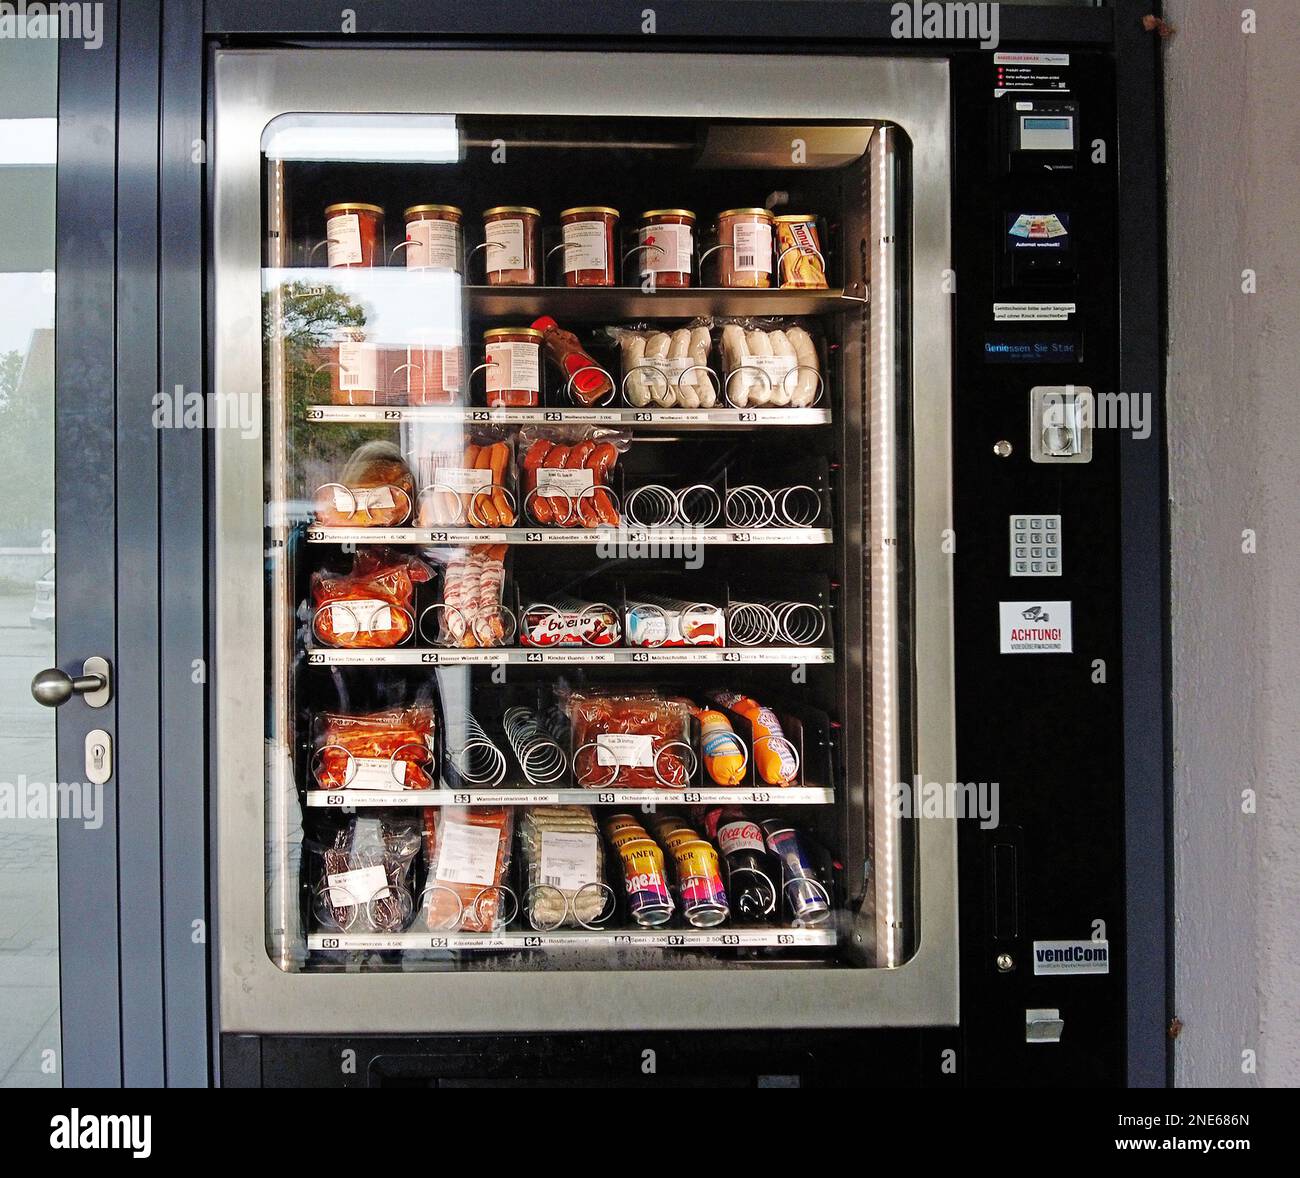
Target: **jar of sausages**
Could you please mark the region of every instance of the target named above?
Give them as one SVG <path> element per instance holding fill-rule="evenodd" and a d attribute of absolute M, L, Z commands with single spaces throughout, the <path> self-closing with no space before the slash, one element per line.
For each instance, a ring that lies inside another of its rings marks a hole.
<path fill-rule="evenodd" d="M 661 209 L 648 211 L 642 214 L 642 225 L 638 233 L 638 268 L 641 276 L 652 275 L 655 286 L 681 288 L 690 286 L 694 245 L 694 227 L 696 219 L 694 213 L 683 209 Z"/>
<path fill-rule="evenodd" d="M 541 215 L 538 209 L 526 206 L 498 206 L 483 211 L 486 279 L 489 285 L 522 286 L 538 285 L 538 274 L 536 261 L 538 230 Z"/>
<path fill-rule="evenodd" d="M 367 268 L 384 265 L 384 209 L 378 205 L 345 202 L 329 205 L 324 209 L 328 264 L 329 268 Z"/>
<path fill-rule="evenodd" d="M 506 327 L 487 330 L 484 334 L 486 349 L 486 381 L 487 403 L 489 407 L 527 407 L 540 405 L 540 355 L 543 333 L 531 327 Z"/>
<path fill-rule="evenodd" d="M 563 266 L 566 287 L 613 286 L 616 280 L 618 210 L 603 206 L 585 206 L 567 209 L 561 213 Z"/>
<path fill-rule="evenodd" d="M 406 268 L 410 270 L 428 270 L 459 273 L 460 269 L 462 218 L 461 208 L 439 204 L 423 204 L 410 207 L 404 211 L 405 233 L 404 251 Z"/>
<path fill-rule="evenodd" d="M 718 220 L 719 285 L 723 287 L 770 288 L 773 263 L 773 215 L 764 208 L 739 208 L 720 212 Z"/>

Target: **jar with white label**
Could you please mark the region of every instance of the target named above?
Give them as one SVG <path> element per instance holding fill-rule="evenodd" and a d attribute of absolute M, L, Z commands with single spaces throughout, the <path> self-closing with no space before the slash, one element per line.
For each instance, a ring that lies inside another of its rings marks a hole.
<path fill-rule="evenodd" d="M 370 204 L 344 202 L 329 205 L 324 209 L 328 268 L 369 268 L 384 265 L 384 211 L 382 207 Z"/>
<path fill-rule="evenodd" d="M 543 332 L 531 327 L 492 328 L 484 333 L 486 352 L 486 400 L 489 407 L 532 407 L 540 404 L 541 352 Z"/>
<path fill-rule="evenodd" d="M 403 215 L 405 226 L 405 265 L 408 270 L 424 270 L 459 273 L 461 264 L 462 210 L 455 206 L 439 204 L 422 204 L 407 208 Z"/>
<path fill-rule="evenodd" d="M 531 286 L 539 284 L 536 257 L 540 210 L 527 206 L 496 206 L 483 212 L 486 280 L 488 285 L 517 286 Z"/>
<path fill-rule="evenodd" d="M 366 329 L 357 327 L 340 327 L 335 330 L 332 355 L 328 365 L 331 377 L 331 402 L 336 405 L 377 405 L 383 402 L 382 361 L 379 347 L 368 339 Z"/>
<path fill-rule="evenodd" d="M 720 213 L 718 219 L 719 286 L 731 288 L 769 288 L 772 282 L 774 216 L 764 208 L 737 208 Z"/>
<path fill-rule="evenodd" d="M 682 209 L 647 210 L 642 216 L 642 225 L 638 232 L 637 269 L 642 276 L 652 275 L 656 287 L 682 288 L 690 286 L 694 248 L 695 213 Z"/>
<path fill-rule="evenodd" d="M 564 210 L 561 214 L 563 267 L 566 287 L 614 286 L 616 281 L 618 210 L 604 206 L 582 206 Z"/>

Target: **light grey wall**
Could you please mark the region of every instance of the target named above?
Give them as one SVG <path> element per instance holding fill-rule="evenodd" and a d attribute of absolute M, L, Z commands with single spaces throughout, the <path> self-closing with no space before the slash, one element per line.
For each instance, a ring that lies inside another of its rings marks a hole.
<path fill-rule="evenodd" d="M 1167 0 L 1166 16 L 1179 30 L 1164 46 L 1168 140 L 1169 444 L 1172 547 L 1176 1011 L 1184 1026 L 1174 1048 L 1180 1086 L 1300 1085 L 1300 276 L 1297 265 L 1300 236 L 1300 20 L 1294 0 L 1256 0 L 1257 32 L 1243 33 L 1243 2 L 1220 0 Z M 1254 270 L 1257 292 L 1243 293 L 1244 270 Z"/>

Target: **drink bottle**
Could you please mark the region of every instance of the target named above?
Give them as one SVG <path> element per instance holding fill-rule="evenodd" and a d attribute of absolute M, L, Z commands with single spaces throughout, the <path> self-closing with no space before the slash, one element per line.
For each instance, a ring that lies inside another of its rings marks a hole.
<path fill-rule="evenodd" d="M 762 828 L 737 807 L 721 807 L 706 814 L 706 829 L 717 845 L 725 867 L 727 892 L 731 903 L 733 917 L 739 921 L 760 922 L 774 919 L 777 905 L 776 878 L 767 853 Z"/>

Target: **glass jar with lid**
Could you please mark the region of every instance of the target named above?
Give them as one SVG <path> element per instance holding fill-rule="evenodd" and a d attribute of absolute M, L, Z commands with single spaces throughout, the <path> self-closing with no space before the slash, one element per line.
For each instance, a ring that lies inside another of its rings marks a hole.
<path fill-rule="evenodd" d="M 496 206 L 483 212 L 486 281 L 488 285 L 517 286 L 538 285 L 537 256 L 537 242 L 541 211 L 531 206 Z"/>
<path fill-rule="evenodd" d="M 617 269 L 617 229 L 620 215 L 618 210 L 605 206 L 582 206 L 566 209 L 561 214 L 563 269 L 566 287 L 615 286 Z"/>
<path fill-rule="evenodd" d="M 406 269 L 411 270 L 427 270 L 460 273 L 463 210 L 455 206 L 440 204 L 421 204 L 409 207 L 404 212 L 405 234 L 404 251 Z"/>
<path fill-rule="evenodd" d="M 673 288 L 690 287 L 694 252 L 694 237 L 695 213 L 684 209 L 658 209 L 644 212 L 641 218 L 642 224 L 638 232 L 638 270 L 642 276 L 653 276 L 654 285 Z"/>
<path fill-rule="evenodd" d="M 751 207 L 726 210 L 718 216 L 719 286 L 735 288 L 769 288 L 772 282 L 774 216 L 768 209 Z"/>
<path fill-rule="evenodd" d="M 328 205 L 324 210 L 328 268 L 367 268 L 384 265 L 384 209 L 380 206 L 365 203 L 342 202 Z"/>
<path fill-rule="evenodd" d="M 540 405 L 542 331 L 531 327 L 500 327 L 484 331 L 486 353 L 486 399 L 488 407 L 529 407 Z"/>

